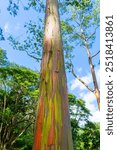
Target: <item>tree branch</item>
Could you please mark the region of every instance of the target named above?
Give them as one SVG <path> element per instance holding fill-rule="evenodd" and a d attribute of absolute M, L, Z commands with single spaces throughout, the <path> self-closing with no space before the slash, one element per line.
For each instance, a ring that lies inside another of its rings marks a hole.
<path fill-rule="evenodd" d="M 76 23 L 80 28 L 81 24 L 76 20 L 75 21 Z"/>
<path fill-rule="evenodd" d="M 87 41 L 93 36 L 96 34 L 96 31 L 99 26 L 98 25 L 95 29 L 95 30 L 87 39 Z"/>
<path fill-rule="evenodd" d="M 25 50 L 25 51 L 27 54 L 29 56 L 38 61 L 41 61 L 42 59 L 43 58 L 38 58 L 30 54 Z M 22 51 L 23 51 L 23 50 L 22 49 Z"/>
<path fill-rule="evenodd" d="M 72 67 L 72 72 L 73 76 L 81 82 L 86 88 L 92 92 L 94 92 L 94 90 L 90 87 L 79 77 L 75 74 L 73 67 L 73 64 Z"/>
<path fill-rule="evenodd" d="M 24 127 L 26 128 L 22 130 L 21 133 L 16 136 L 18 137 L 15 137 L 15 138 L 11 143 L 12 146 L 20 136 L 27 130 L 32 123 L 31 123 L 26 127 Z"/>
<path fill-rule="evenodd" d="M 91 59 L 96 56 L 101 52 L 99 51 L 92 56 L 91 55 Z"/>

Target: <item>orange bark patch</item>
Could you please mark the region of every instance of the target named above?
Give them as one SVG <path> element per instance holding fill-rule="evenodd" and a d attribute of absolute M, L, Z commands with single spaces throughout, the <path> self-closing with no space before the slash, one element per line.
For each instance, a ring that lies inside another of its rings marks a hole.
<path fill-rule="evenodd" d="M 41 146 L 42 130 L 42 123 L 43 109 L 44 105 L 43 104 L 43 100 L 44 99 L 40 98 L 39 111 L 37 117 L 37 123 L 35 135 L 34 142 L 35 143 L 34 146 L 34 150 L 39 150 Z"/>

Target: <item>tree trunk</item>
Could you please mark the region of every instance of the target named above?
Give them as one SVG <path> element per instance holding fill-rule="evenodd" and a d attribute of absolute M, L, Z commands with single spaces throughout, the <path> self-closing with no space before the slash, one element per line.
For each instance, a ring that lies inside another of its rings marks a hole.
<path fill-rule="evenodd" d="M 94 93 L 97 100 L 99 111 L 100 109 L 100 93 L 99 89 L 95 89 Z"/>
<path fill-rule="evenodd" d="M 93 80 L 94 90 L 94 94 L 97 100 L 98 108 L 100 111 L 100 93 L 98 85 L 96 76 L 94 68 L 92 61 L 92 60 L 91 56 L 90 51 L 87 44 L 86 45 L 86 49 L 88 57 L 90 68 Z"/>
<path fill-rule="evenodd" d="M 60 25 L 58 9 L 58 4 L 57 0 L 47 0 L 46 5 L 46 15 L 45 22 L 44 41 L 43 54 L 41 66 L 40 87 L 40 95 L 38 107 L 37 111 L 36 128 L 35 133 L 33 150 L 73 150 L 71 133 L 70 120 L 69 112 L 68 99 L 65 70 L 64 63 L 62 44 L 61 38 Z"/>
<path fill-rule="evenodd" d="M 1 146 L 0 144 L 0 150 L 6 150 L 6 145 L 1 143 L 0 142 Z"/>

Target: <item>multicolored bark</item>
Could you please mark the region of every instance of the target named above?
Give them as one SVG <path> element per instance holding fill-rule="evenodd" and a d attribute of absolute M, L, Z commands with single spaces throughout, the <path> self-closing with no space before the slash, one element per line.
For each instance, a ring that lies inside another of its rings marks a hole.
<path fill-rule="evenodd" d="M 46 15 L 45 22 L 44 41 L 43 54 L 41 68 L 40 95 L 39 102 L 37 112 L 36 128 L 35 133 L 33 150 L 73 150 L 71 134 L 70 119 L 69 114 L 68 97 L 67 92 L 66 77 L 65 72 L 64 61 L 62 45 L 60 29 L 60 25 L 58 9 L 58 1 L 56 0 L 47 0 L 46 5 Z"/>

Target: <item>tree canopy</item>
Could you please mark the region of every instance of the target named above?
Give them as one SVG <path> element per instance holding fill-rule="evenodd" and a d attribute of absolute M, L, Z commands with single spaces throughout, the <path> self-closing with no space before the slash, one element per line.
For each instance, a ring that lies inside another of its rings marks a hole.
<path fill-rule="evenodd" d="M 0 140 L 0 144 L 1 146 L 5 146 L 6 148 L 10 148 L 22 134 L 26 131 L 28 127 L 33 126 L 34 126 L 35 114 L 35 109 L 39 92 L 38 93 L 39 79 L 39 73 L 33 71 L 27 68 L 19 66 L 15 64 L 10 64 L 4 67 L 5 62 L 6 64 L 8 63 L 4 61 L 6 57 L 4 52 L 1 48 L 1 54 L 4 55 L 1 62 L 4 62 L 1 66 L 0 69 L 0 120 L 1 124 L 0 125 L 0 136 L 1 136 Z"/>

